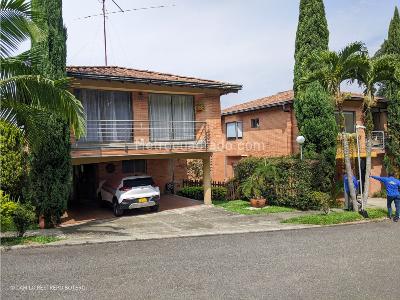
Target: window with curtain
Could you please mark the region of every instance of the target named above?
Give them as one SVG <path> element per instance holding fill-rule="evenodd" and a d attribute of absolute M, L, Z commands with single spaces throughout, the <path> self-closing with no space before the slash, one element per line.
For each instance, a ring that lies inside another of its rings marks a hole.
<path fill-rule="evenodd" d="M 243 123 L 240 121 L 236 121 L 238 122 L 230 122 L 226 123 L 226 138 L 229 140 L 239 139 L 243 138 Z"/>
<path fill-rule="evenodd" d="M 150 125 L 151 141 L 188 141 L 196 139 L 195 138 L 194 107 L 194 101 L 193 96 L 180 95 L 151 94 L 149 99 L 150 115 Z"/>
<path fill-rule="evenodd" d="M 118 91 L 110 91 L 86 89 L 75 90 L 76 97 L 81 100 L 83 106 L 87 117 L 87 134 L 84 140 L 91 142 L 106 142 L 129 141 L 132 139 L 132 112 L 131 93 Z"/>
<path fill-rule="evenodd" d="M 356 124 L 355 121 L 355 112 L 351 111 L 344 111 L 343 114 L 344 114 L 345 122 L 345 132 L 350 133 L 355 133 L 355 128 Z M 335 116 L 337 124 L 340 125 L 340 117 L 338 112 L 335 112 Z"/>

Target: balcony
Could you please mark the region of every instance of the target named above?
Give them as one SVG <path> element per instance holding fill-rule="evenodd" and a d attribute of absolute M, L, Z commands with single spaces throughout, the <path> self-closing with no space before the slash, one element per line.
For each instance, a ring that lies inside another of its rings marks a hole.
<path fill-rule="evenodd" d="M 154 149 L 161 150 L 181 149 L 190 150 L 207 150 L 209 143 L 208 131 L 206 122 L 188 121 L 153 121 L 121 120 L 87 120 L 87 132 L 86 136 L 72 143 L 72 148 L 77 150 L 82 149 L 90 149 L 109 148 L 131 150 L 150 150 Z"/>
<path fill-rule="evenodd" d="M 385 135 L 384 131 L 372 131 L 372 149 L 380 150 L 384 150 L 385 148 Z"/>

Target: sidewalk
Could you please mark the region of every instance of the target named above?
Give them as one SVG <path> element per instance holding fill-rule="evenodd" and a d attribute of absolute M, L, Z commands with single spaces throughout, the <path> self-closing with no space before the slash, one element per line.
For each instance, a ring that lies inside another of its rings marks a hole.
<path fill-rule="evenodd" d="M 169 210 L 156 213 L 149 213 L 126 216 L 104 220 L 91 221 L 83 224 L 53 229 L 37 230 L 27 232 L 26 235 L 43 235 L 56 236 L 63 239 L 48 245 L 66 245 L 113 242 L 133 240 L 144 240 L 168 238 L 201 236 L 274 231 L 319 227 L 315 225 L 285 224 L 279 223 L 285 219 L 303 215 L 316 214 L 320 211 L 299 211 L 283 213 L 275 213 L 256 215 L 243 215 L 229 212 L 221 208 L 210 205 L 199 205 Z M 385 199 L 369 199 L 368 207 L 374 208 L 385 207 L 386 203 Z M 25 247 L 27 246 L 13 246 L 13 248 Z"/>
<path fill-rule="evenodd" d="M 261 215 L 242 215 L 229 212 L 221 208 L 207 205 L 199 205 L 190 207 L 182 208 L 155 213 L 123 217 L 106 220 L 101 220 L 89 222 L 84 224 L 67 227 L 52 229 L 30 231 L 25 235 L 46 235 L 57 236 L 64 239 L 50 244 L 53 245 L 66 245 L 94 243 L 114 242 L 132 240 L 143 240 L 180 237 L 186 237 L 240 233 L 285 230 L 316 227 L 312 225 L 282 224 L 279 222 L 284 219 L 300 215 L 317 213 L 319 212 L 302 212 L 276 213 Z"/>

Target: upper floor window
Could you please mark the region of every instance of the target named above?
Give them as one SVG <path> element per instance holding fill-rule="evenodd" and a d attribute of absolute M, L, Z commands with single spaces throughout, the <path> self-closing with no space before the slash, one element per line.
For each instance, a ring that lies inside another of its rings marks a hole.
<path fill-rule="evenodd" d="M 343 114 L 344 114 L 345 122 L 345 132 L 350 133 L 355 133 L 355 128 L 356 124 L 355 119 L 355 112 L 351 111 L 344 111 Z M 335 112 L 336 121 L 339 126 L 340 124 L 340 117 L 338 112 Z"/>
<path fill-rule="evenodd" d="M 149 103 L 150 137 L 151 141 L 186 141 L 195 140 L 195 126 L 194 103 L 194 97 L 186 95 L 150 94 Z"/>
<path fill-rule="evenodd" d="M 256 119 L 251 119 L 251 128 L 259 128 L 260 126 L 259 118 L 254 118 Z"/>
<path fill-rule="evenodd" d="M 131 122 L 132 118 L 131 93 L 127 92 L 84 89 L 76 89 L 74 92 L 77 98 L 82 102 L 87 118 L 87 133 L 85 139 L 87 141 L 107 142 L 116 141 L 126 141 L 132 136 L 132 127 Z"/>
<path fill-rule="evenodd" d="M 240 121 L 236 121 L 238 122 L 230 122 L 226 123 L 226 137 L 228 140 L 239 139 L 243 138 L 243 123 Z"/>

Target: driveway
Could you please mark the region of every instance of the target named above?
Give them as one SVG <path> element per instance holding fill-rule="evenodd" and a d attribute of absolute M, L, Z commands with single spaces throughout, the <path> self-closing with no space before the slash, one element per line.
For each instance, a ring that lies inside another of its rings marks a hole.
<path fill-rule="evenodd" d="M 114 219 L 115 217 L 112 211 L 111 207 L 102 207 L 97 204 L 99 203 L 93 203 L 84 205 L 76 206 L 68 210 L 63 216 L 61 225 L 62 227 L 84 223 L 91 221 L 109 219 Z M 203 202 L 175 195 L 165 194 L 161 195 L 160 202 L 160 211 L 194 206 L 201 205 Z M 125 215 L 131 216 L 143 213 L 143 211 L 137 210 L 133 210 L 131 211 L 126 211 Z"/>
<path fill-rule="evenodd" d="M 75 244 L 88 243 L 111 242 L 134 240 L 142 240 L 181 237 L 226 234 L 269 231 L 293 229 L 297 228 L 314 227 L 310 225 L 280 224 L 280 221 L 286 218 L 316 212 L 300 212 L 280 213 L 264 215 L 242 215 L 229 212 L 217 207 L 205 205 L 196 205 L 183 208 L 173 209 L 155 213 L 138 213 L 135 215 L 127 215 L 122 217 L 88 222 L 83 224 L 55 229 L 32 232 L 28 234 L 43 234 L 56 235 L 67 238 L 51 244 Z"/>

